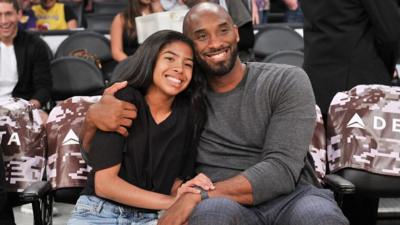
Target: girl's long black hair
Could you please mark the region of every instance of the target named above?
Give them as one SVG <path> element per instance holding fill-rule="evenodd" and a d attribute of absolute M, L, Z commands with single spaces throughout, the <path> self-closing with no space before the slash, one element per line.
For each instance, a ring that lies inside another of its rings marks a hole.
<path fill-rule="evenodd" d="M 169 44 L 178 41 L 187 44 L 192 50 L 194 60 L 195 58 L 195 51 L 193 42 L 181 33 L 176 31 L 168 30 L 163 30 L 155 33 L 148 37 L 140 46 L 136 51 L 134 55 L 130 56 L 115 67 L 110 84 L 121 81 L 128 81 L 129 85 L 138 90 L 144 95 L 146 94 L 147 90 L 153 81 L 153 74 L 158 56 L 162 49 Z M 194 136 L 197 140 L 202 130 L 207 119 L 207 102 L 206 97 L 207 83 L 206 76 L 199 71 L 196 61 L 194 61 L 192 79 L 187 88 L 175 97 L 185 97 L 189 98 L 191 107 L 191 114 L 194 124 Z"/>

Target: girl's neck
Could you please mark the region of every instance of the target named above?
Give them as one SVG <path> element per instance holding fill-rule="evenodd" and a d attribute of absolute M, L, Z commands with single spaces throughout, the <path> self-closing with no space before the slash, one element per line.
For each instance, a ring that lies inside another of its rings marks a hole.
<path fill-rule="evenodd" d="M 158 124 L 165 120 L 171 114 L 172 110 L 172 104 L 174 100 L 174 97 L 168 96 L 159 92 L 151 90 L 151 88 L 150 87 L 145 97 L 146 102 L 149 107 L 152 116 L 154 121 Z"/>
<path fill-rule="evenodd" d="M 151 14 L 152 13 L 151 6 L 149 5 L 145 5 L 147 6 L 142 6 L 140 11 L 141 11 L 142 16 Z"/>

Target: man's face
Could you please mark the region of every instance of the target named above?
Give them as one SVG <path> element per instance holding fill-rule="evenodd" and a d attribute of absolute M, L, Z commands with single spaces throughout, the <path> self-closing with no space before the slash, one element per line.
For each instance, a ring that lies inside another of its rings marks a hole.
<path fill-rule="evenodd" d="M 237 43 L 239 40 L 237 27 L 232 22 L 229 16 L 224 12 L 217 12 L 215 11 L 207 10 L 205 11 L 200 11 L 192 14 L 187 24 L 186 34 L 195 42 L 196 57 L 202 69 L 209 76 L 221 76 L 225 75 L 231 71 L 237 58 Z"/>
<path fill-rule="evenodd" d="M 0 3 L 0 40 L 4 41 L 13 39 L 17 31 L 18 22 L 20 17 L 15 8 L 13 7 L 12 3 L 7 3 L 4 2 Z"/>
<path fill-rule="evenodd" d="M 48 9 L 52 8 L 55 4 L 56 2 L 56 0 L 41 0 L 41 4 L 43 8 Z"/>

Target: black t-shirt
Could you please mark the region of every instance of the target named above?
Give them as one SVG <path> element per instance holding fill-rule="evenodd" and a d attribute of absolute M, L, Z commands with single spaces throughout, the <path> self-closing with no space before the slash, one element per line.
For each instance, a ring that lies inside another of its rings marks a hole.
<path fill-rule="evenodd" d="M 138 187 L 148 190 L 169 195 L 173 184 L 176 178 L 185 178 L 193 174 L 196 152 L 192 144 L 193 134 L 193 126 L 189 112 L 189 101 L 183 98 L 176 97 L 172 106 L 172 112 L 167 119 L 157 125 L 152 117 L 148 106 L 144 98 L 138 91 L 131 87 L 127 87 L 117 93 L 115 97 L 135 104 L 138 110 L 137 116 L 129 130 L 129 135 L 126 139 L 121 135 L 115 132 L 111 133 L 98 130 L 92 142 L 89 154 L 89 164 L 94 168 L 89 176 L 87 185 L 82 194 L 91 195 L 95 195 L 94 184 L 94 173 L 99 170 L 111 167 L 117 164 L 121 163 L 119 176 L 126 181 Z"/>

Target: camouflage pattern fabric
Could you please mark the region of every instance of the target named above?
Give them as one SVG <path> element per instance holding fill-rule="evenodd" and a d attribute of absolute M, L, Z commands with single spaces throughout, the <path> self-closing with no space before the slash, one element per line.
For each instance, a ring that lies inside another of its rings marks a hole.
<path fill-rule="evenodd" d="M 400 87 L 392 87 L 380 85 L 359 85 L 346 92 L 340 92 L 336 94 L 331 103 L 329 111 L 327 131 L 327 135 L 328 147 L 327 145 L 329 169 L 333 172 L 348 167 L 360 169 L 375 173 L 396 176 L 400 176 Z"/>
<path fill-rule="evenodd" d="M 38 181 L 42 180 L 45 167 L 45 157 L 47 146 L 46 134 L 44 125 L 39 114 L 39 110 L 33 108 L 28 101 L 16 98 L 0 99 L 0 141 L 3 151 L 3 158 L 5 166 L 6 187 L 9 192 L 21 192 L 32 183 Z"/>
<path fill-rule="evenodd" d="M 48 143 L 49 149 L 47 171 L 48 179 L 54 189 L 69 187 L 85 187 L 87 176 L 91 169 L 82 158 L 80 151 L 79 136 L 85 117 L 88 107 L 99 100 L 102 96 L 94 96 L 92 97 L 72 97 L 60 103 L 55 107 L 51 111 L 46 125 L 46 129 L 48 134 Z"/>
<path fill-rule="evenodd" d="M 324 124 L 321 112 L 319 107 L 317 105 L 316 108 L 316 115 L 317 113 L 315 128 L 311 143 L 309 147 L 309 151 L 313 159 L 316 173 L 317 175 L 318 180 L 319 180 L 321 184 L 326 172 L 326 137 Z"/>

